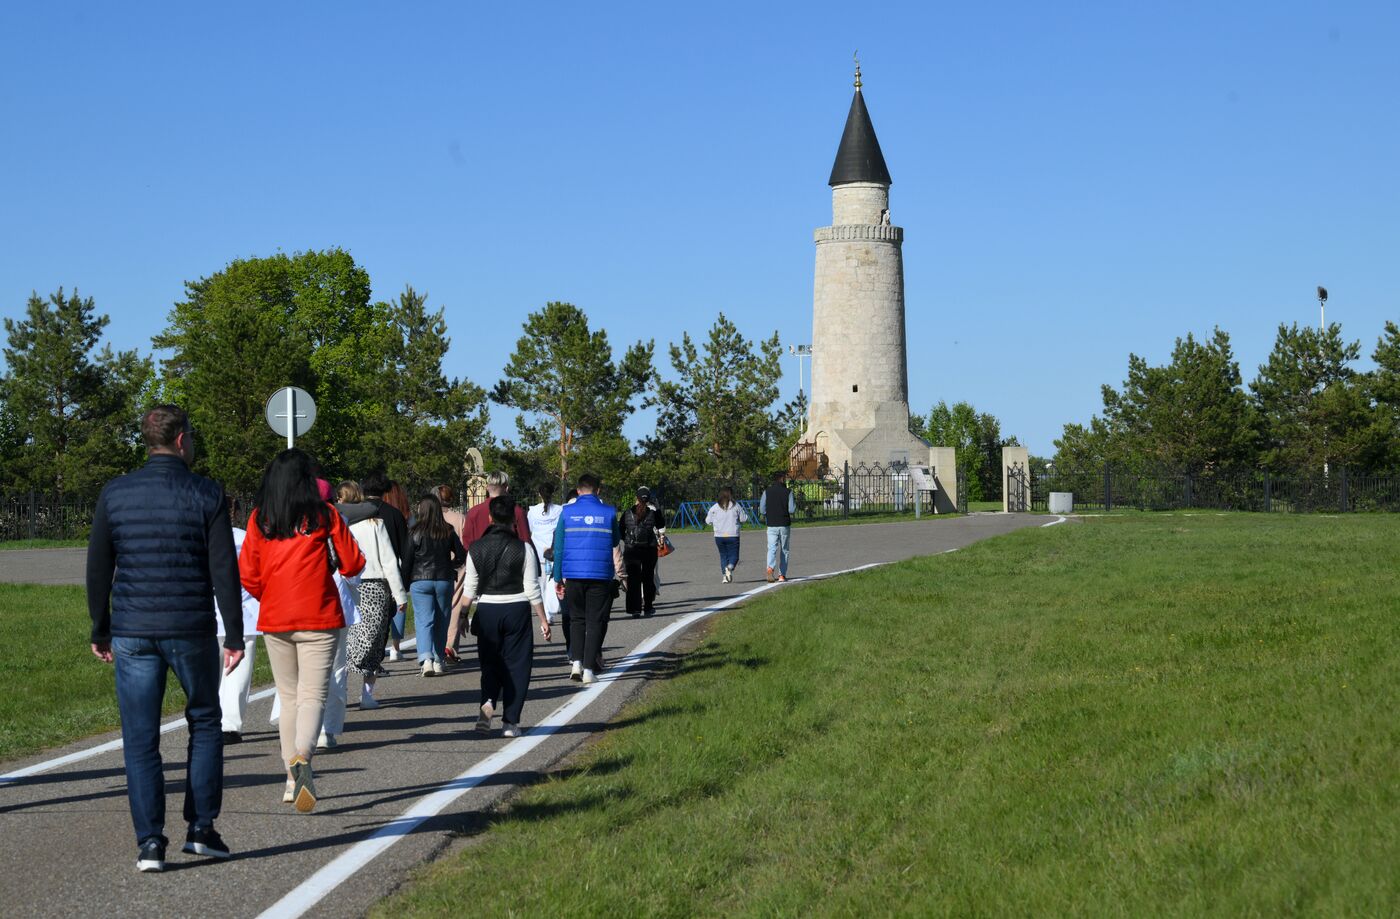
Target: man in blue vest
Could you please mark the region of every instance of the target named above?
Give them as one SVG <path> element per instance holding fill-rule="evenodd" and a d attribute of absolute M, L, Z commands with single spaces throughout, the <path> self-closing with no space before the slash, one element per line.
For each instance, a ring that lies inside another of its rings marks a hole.
<path fill-rule="evenodd" d="M 568 655 L 572 663 L 571 679 L 586 684 L 594 683 L 609 614 L 616 593 L 615 582 L 623 580 L 625 575 L 620 528 L 616 509 L 598 499 L 599 479 L 591 473 L 586 473 L 577 480 L 578 499 L 564 507 L 556 527 L 552 554 L 555 570 L 561 572 L 558 582 L 559 595 L 569 611 Z"/>

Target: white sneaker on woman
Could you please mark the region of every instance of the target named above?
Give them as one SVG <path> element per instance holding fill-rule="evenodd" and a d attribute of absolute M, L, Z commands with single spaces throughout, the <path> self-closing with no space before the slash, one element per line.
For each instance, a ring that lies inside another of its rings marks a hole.
<path fill-rule="evenodd" d="M 583 669 L 581 677 L 581 682 L 586 685 L 596 683 L 597 679 L 593 671 L 589 669 Z"/>
<path fill-rule="evenodd" d="M 445 673 L 445 670 L 443 662 L 439 660 L 435 660 L 431 662 L 434 675 L 441 675 Z"/>

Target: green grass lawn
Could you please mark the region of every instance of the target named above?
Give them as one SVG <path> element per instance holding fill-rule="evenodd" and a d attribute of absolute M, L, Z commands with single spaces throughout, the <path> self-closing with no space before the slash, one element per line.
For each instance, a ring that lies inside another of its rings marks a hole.
<path fill-rule="evenodd" d="M 523 792 L 474 839 L 374 909 L 375 916 L 448 915 L 465 905 L 485 915 L 560 916 L 665 915 L 1394 915 L 1400 894 L 1400 516 L 1211 515 L 1107 518 L 1024 531 L 953 553 L 769 594 L 723 617 L 669 679 L 654 684 L 573 767 Z"/>
<path fill-rule="evenodd" d="M 0 762 L 119 727 L 112 666 L 99 662 L 89 648 L 90 624 L 83 587 L 0 584 Z M 169 675 L 164 710 L 174 713 L 183 709 L 184 696 L 173 674 Z M 260 641 L 254 671 L 255 687 L 272 682 L 266 655 Z"/>

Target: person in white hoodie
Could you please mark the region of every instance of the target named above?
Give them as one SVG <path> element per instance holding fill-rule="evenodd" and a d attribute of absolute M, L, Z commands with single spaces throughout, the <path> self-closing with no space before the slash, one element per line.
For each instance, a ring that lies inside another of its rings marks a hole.
<path fill-rule="evenodd" d="M 537 489 L 541 503 L 529 507 L 527 517 L 540 571 L 542 600 L 549 624 L 557 623 L 561 603 L 556 594 L 556 584 L 553 578 L 552 549 L 555 528 L 562 511 L 561 505 L 551 503 L 555 485 L 547 480 Z"/>
<path fill-rule="evenodd" d="M 723 583 L 730 583 L 733 577 L 733 573 L 739 562 L 740 536 L 741 527 L 748 519 L 746 511 L 733 497 L 733 489 L 727 486 L 720 489 L 717 502 L 711 506 L 706 515 L 705 523 L 713 527 L 715 540 L 720 559 Z"/>
<path fill-rule="evenodd" d="M 222 715 L 222 733 L 225 744 L 239 743 L 242 739 L 243 721 L 246 713 L 253 676 L 259 609 L 259 601 L 243 588 L 241 604 L 244 627 L 244 657 L 232 672 L 222 672 L 219 693 Z M 247 530 L 234 526 L 232 530 L 236 553 L 240 553 Z M 236 519 L 240 510 L 240 501 L 231 495 L 228 499 L 230 519 Z M 215 604 L 216 631 L 221 640 L 225 634 L 223 620 L 219 613 L 216 599 Z"/>
<path fill-rule="evenodd" d="M 372 502 L 365 502 L 360 488 L 355 482 L 345 481 L 338 486 L 336 510 L 343 516 L 366 559 L 366 566 L 361 573 L 356 602 L 359 619 L 347 632 L 347 663 L 363 675 L 364 683 L 360 704 L 361 709 L 378 708 L 373 693 L 378 671 L 383 661 L 393 608 L 404 611 L 409 598 L 387 530 L 382 520 L 377 517 L 378 506 Z M 386 595 L 393 598 L 393 607 L 386 603 Z"/>

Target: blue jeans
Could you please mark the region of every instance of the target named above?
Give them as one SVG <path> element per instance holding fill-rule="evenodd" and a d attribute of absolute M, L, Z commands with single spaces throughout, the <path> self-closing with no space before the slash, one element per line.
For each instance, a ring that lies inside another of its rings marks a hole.
<path fill-rule="evenodd" d="M 404 639 L 407 620 L 407 612 L 402 610 L 396 612 L 389 620 L 390 631 L 392 639 L 397 642 Z"/>
<path fill-rule="evenodd" d="M 129 804 L 138 845 L 154 838 L 164 842 L 165 785 L 160 745 L 160 720 L 168 668 L 174 672 L 187 698 L 185 713 L 188 729 L 187 765 L 183 817 L 191 828 L 211 828 L 221 809 L 223 773 L 223 744 L 219 695 L 221 660 L 218 640 L 212 636 L 155 639 L 114 636 L 112 640 L 118 706 L 120 712 Z"/>
<path fill-rule="evenodd" d="M 729 567 L 737 567 L 739 562 L 740 540 L 739 536 L 725 537 L 715 536 L 715 542 L 718 550 L 722 572 Z"/>
<path fill-rule="evenodd" d="M 410 588 L 414 617 L 417 657 L 420 664 L 426 660 L 443 661 L 445 654 L 446 635 L 450 616 L 450 604 L 455 582 L 448 580 L 423 580 L 411 582 Z"/>
<path fill-rule="evenodd" d="M 789 558 L 790 526 L 780 527 L 769 526 L 767 530 L 767 567 L 784 576 L 787 574 Z"/>

